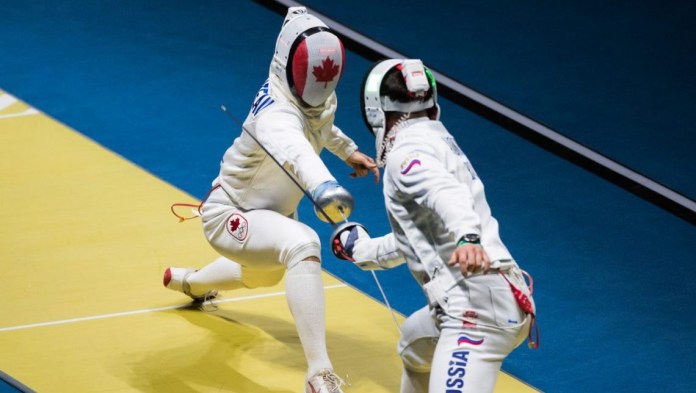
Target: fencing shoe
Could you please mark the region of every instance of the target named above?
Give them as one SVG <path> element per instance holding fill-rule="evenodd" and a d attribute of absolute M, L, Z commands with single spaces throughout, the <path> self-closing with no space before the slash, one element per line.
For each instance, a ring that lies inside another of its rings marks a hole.
<path fill-rule="evenodd" d="M 330 369 L 323 369 L 307 380 L 305 387 L 305 393 L 343 393 L 341 387 L 346 383 Z"/>
<path fill-rule="evenodd" d="M 182 292 L 197 302 L 204 302 L 208 300 L 213 299 L 217 296 L 218 292 L 217 290 L 213 289 L 201 295 L 195 295 L 191 293 L 189 285 L 186 278 L 197 270 L 196 269 L 171 267 L 166 269 L 164 274 L 163 283 L 165 287 L 177 291 Z"/>

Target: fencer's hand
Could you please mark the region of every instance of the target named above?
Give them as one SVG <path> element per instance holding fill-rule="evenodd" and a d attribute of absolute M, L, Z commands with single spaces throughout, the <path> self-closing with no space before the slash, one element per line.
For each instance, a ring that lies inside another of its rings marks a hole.
<path fill-rule="evenodd" d="M 458 264 L 461 272 L 464 277 L 467 277 L 470 272 L 472 273 L 481 271 L 486 274 L 490 269 L 490 261 L 488 256 L 484 249 L 478 245 L 472 244 L 465 244 L 455 248 L 448 263 L 449 266 L 453 266 Z"/>
<path fill-rule="evenodd" d="M 369 235 L 363 225 L 355 222 L 345 222 L 335 229 L 331 236 L 330 242 L 332 252 L 337 258 L 350 261 L 355 262 L 353 255 L 356 242 L 360 239 L 369 238 Z"/>
<path fill-rule="evenodd" d="M 372 158 L 356 150 L 347 158 L 346 163 L 354 169 L 354 172 L 349 176 L 354 177 L 365 177 L 370 171 L 374 176 L 376 185 L 380 179 L 380 173 L 376 163 Z"/>

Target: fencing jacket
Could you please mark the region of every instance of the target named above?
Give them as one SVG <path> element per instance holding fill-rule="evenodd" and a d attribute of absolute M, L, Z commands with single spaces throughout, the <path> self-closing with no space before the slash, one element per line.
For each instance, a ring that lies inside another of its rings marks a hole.
<path fill-rule="evenodd" d="M 310 192 L 321 183 L 334 179 L 319 156 L 322 149 L 326 148 L 344 161 L 357 149 L 357 145 L 333 124 L 337 101 L 333 93 L 322 107 L 306 108 L 299 104 L 286 87 L 281 84 L 275 75 L 271 74 L 269 79 L 259 91 L 244 123 L 244 128 L 258 139 L 261 144 L 287 169 L 304 188 Z M 223 155 L 219 175 L 214 182 L 222 187 L 229 196 L 233 204 L 243 209 L 270 209 L 286 216 L 294 214 L 301 199 L 304 194 L 253 139 L 243 131 Z"/>
<path fill-rule="evenodd" d="M 497 221 L 492 215 L 484 193 L 484 187 L 470 162 L 441 122 L 422 117 L 400 123 L 394 145 L 389 153 L 384 175 L 384 199 L 396 246 L 404 256 L 412 273 L 421 284 L 425 282 L 437 266 L 448 261 L 459 239 L 466 234 L 480 234 L 481 244 L 492 262 L 511 260 L 511 255 L 501 240 Z M 389 235 L 380 239 L 383 246 L 389 243 Z"/>

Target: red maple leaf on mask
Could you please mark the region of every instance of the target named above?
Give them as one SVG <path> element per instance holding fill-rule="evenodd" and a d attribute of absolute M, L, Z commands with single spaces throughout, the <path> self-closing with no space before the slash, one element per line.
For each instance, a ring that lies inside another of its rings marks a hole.
<path fill-rule="evenodd" d="M 322 60 L 322 66 L 313 66 L 313 74 L 316 78 L 316 82 L 324 82 L 324 88 L 326 88 L 328 82 L 333 81 L 334 77 L 339 74 L 339 66 L 334 64 L 334 62 L 331 58 L 327 56 L 325 60 Z"/>

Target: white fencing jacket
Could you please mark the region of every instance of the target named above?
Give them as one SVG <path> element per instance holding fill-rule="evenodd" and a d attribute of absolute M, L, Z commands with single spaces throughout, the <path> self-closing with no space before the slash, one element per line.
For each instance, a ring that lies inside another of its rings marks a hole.
<path fill-rule="evenodd" d="M 276 80 L 275 74 L 271 76 L 258 93 L 244 124 L 245 129 L 257 138 L 262 145 L 286 168 L 305 189 L 312 192 L 316 186 L 326 181 L 335 180 L 319 156 L 322 149 L 326 148 L 344 161 L 358 148 L 355 143 L 333 124 L 337 102 L 335 94 L 331 95 L 323 107 L 315 108 L 305 108 L 298 104 L 290 92 Z M 219 174 L 212 184 L 219 184 L 226 192 L 234 205 L 246 210 L 257 209 L 268 209 L 287 216 L 294 214 L 304 194 L 253 139 L 243 131 L 223 155 Z"/>
<path fill-rule="evenodd" d="M 512 257 L 500 238 L 498 224 L 491 211 L 485 197 L 483 184 L 466 156 L 442 123 L 424 117 L 408 120 L 400 124 L 394 145 L 388 155 L 384 176 L 384 195 L 386 208 L 393 232 L 387 236 L 371 239 L 360 244 L 356 243 L 356 260 L 372 259 L 382 268 L 392 267 L 400 262 L 394 256 L 394 247 L 402 254 L 415 277 L 423 285 L 436 267 L 448 261 L 458 241 L 463 235 L 472 233 L 480 235 L 482 246 L 495 266 L 495 261 L 512 262 Z"/>

